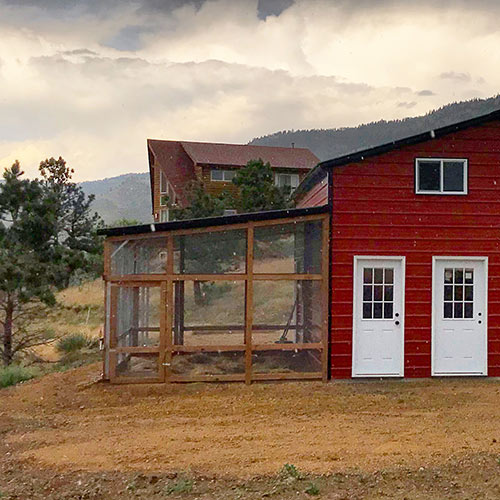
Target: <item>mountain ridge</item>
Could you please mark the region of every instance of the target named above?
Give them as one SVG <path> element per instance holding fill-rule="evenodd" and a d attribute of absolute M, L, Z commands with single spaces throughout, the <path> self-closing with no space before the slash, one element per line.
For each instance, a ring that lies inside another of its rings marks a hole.
<path fill-rule="evenodd" d="M 293 142 L 296 147 L 304 147 L 309 149 L 322 161 L 369 148 L 465 120 L 500 109 L 500 94 L 486 99 L 476 99 L 448 104 L 421 116 L 411 117 L 398 120 L 381 120 L 364 124 L 354 127 L 281 131 L 253 139 L 247 144 L 256 145 L 290 147 Z M 151 211 L 151 197 L 149 183 L 149 172 L 123 174 L 119 176 L 81 183 L 84 193 L 96 195 L 93 207 L 101 216 L 106 224 L 112 224 L 121 219 L 133 219 L 143 223 L 153 222 Z"/>

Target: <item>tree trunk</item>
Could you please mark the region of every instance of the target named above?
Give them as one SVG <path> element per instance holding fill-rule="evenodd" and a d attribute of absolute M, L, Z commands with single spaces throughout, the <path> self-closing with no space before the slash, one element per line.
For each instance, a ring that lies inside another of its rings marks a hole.
<path fill-rule="evenodd" d="M 14 306 L 12 300 L 9 299 L 7 302 L 5 312 L 5 317 L 3 337 L 3 357 L 4 365 L 8 366 L 12 363 L 13 359 L 12 337 L 13 327 L 13 320 Z"/>
<path fill-rule="evenodd" d="M 204 304 L 204 300 L 203 293 L 201 287 L 201 282 L 196 280 L 193 284 L 194 299 L 195 305 L 200 306 Z"/>

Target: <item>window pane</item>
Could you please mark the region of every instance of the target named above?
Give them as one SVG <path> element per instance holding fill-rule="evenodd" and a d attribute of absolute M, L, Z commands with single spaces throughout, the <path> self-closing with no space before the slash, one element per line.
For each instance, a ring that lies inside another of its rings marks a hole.
<path fill-rule="evenodd" d="M 368 303 L 363 303 L 363 319 L 371 319 L 372 317 L 372 303 L 370 302 Z"/>
<path fill-rule="evenodd" d="M 464 276 L 463 275 L 463 269 L 455 269 L 455 283 L 458 284 L 462 284 Z"/>
<path fill-rule="evenodd" d="M 445 303 L 444 304 L 444 318 L 452 318 L 452 311 L 453 303 L 449 302 Z"/>
<path fill-rule="evenodd" d="M 368 285 L 364 285 L 363 290 L 363 300 L 366 301 L 371 301 L 372 299 L 372 286 Z"/>
<path fill-rule="evenodd" d="M 465 283 L 468 284 L 473 284 L 473 269 L 465 269 Z"/>
<path fill-rule="evenodd" d="M 383 286 L 379 285 L 381 286 L 376 285 L 378 286 L 374 286 L 374 300 L 377 301 L 382 301 L 383 299 Z"/>
<path fill-rule="evenodd" d="M 444 274 L 444 283 L 453 283 L 453 269 L 445 269 Z"/>
<path fill-rule="evenodd" d="M 440 161 L 418 161 L 418 178 L 419 180 L 418 191 L 440 191 Z"/>
<path fill-rule="evenodd" d="M 394 272 L 392 268 L 386 268 L 385 271 L 385 284 L 393 284 L 393 278 Z"/>
<path fill-rule="evenodd" d="M 374 303 L 374 312 L 373 317 L 376 319 L 382 318 L 382 303 Z"/>
<path fill-rule="evenodd" d="M 444 170 L 443 173 L 443 180 L 444 184 L 443 189 L 444 191 L 459 192 L 464 192 L 464 162 L 443 161 L 443 166 Z"/>
<path fill-rule="evenodd" d="M 465 318 L 473 318 L 473 303 L 465 303 Z"/>
<path fill-rule="evenodd" d="M 463 286 L 457 285 L 455 285 L 454 296 L 454 300 L 457 301 L 462 301 L 463 299 Z"/>
<path fill-rule="evenodd" d="M 384 288 L 384 301 L 393 301 L 393 285 L 386 285 Z"/>
<path fill-rule="evenodd" d="M 454 303 L 454 318 L 463 318 L 463 303 L 459 302 L 461 303 Z"/>
<path fill-rule="evenodd" d="M 222 181 L 223 179 L 223 172 L 222 170 L 212 169 L 211 172 L 211 180 L 216 181 Z"/>
<path fill-rule="evenodd" d="M 392 319 L 393 317 L 393 304 L 391 303 L 385 303 L 384 306 L 384 319 Z"/>
<path fill-rule="evenodd" d="M 364 268 L 363 275 L 363 282 L 367 284 L 371 284 L 373 279 L 373 272 L 372 268 Z"/>
<path fill-rule="evenodd" d="M 383 282 L 383 269 L 379 268 L 375 268 L 374 271 L 374 282 L 378 284 L 382 284 Z"/>
<path fill-rule="evenodd" d="M 473 286 L 465 286 L 465 300 L 468 301 L 472 301 L 473 299 Z"/>
<path fill-rule="evenodd" d="M 449 285 L 445 285 L 444 288 L 444 300 L 449 301 L 453 300 L 453 286 Z"/>
<path fill-rule="evenodd" d="M 223 178 L 224 176 L 224 180 L 230 182 L 234 177 L 236 173 L 236 171 L 232 170 L 225 170 L 224 173 Z"/>

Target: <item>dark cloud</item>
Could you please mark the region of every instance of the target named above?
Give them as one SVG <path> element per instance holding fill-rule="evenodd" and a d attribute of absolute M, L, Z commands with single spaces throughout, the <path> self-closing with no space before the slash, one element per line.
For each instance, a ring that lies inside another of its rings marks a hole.
<path fill-rule="evenodd" d="M 445 80 L 453 80 L 457 82 L 470 82 L 471 78 L 470 74 L 461 72 L 450 71 L 448 72 L 444 72 L 439 75 L 439 78 Z"/>
<path fill-rule="evenodd" d="M 294 4 L 294 0 L 259 0 L 258 5 L 258 18 L 265 20 L 269 16 L 278 16 L 289 7 Z"/>
<path fill-rule="evenodd" d="M 423 90 L 416 92 L 416 95 L 421 96 L 425 96 L 423 97 L 430 96 L 434 96 L 436 95 L 433 91 L 426 89 L 424 90 Z"/>
<path fill-rule="evenodd" d="M 95 52 L 88 49 L 75 49 L 73 50 L 69 50 L 60 52 L 60 54 L 65 55 L 72 55 L 91 56 L 95 56 L 99 55 Z"/>
<path fill-rule="evenodd" d="M 410 109 L 416 106 L 417 104 L 417 102 L 413 101 L 411 102 L 399 102 L 397 103 L 397 107 L 400 108 Z"/>
<path fill-rule="evenodd" d="M 144 34 L 153 32 L 153 29 L 144 26 L 136 25 L 128 25 L 123 28 L 113 36 L 107 40 L 103 42 L 103 45 L 124 51 L 136 51 L 143 48 L 142 38 Z"/>

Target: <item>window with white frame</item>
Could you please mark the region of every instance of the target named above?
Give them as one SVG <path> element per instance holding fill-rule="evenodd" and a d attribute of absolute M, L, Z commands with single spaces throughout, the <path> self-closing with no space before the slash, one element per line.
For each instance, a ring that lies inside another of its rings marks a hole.
<path fill-rule="evenodd" d="M 299 174 L 277 173 L 275 175 L 275 184 L 281 188 L 285 187 L 289 188 L 293 190 L 297 188 L 299 184 Z"/>
<path fill-rule="evenodd" d="M 211 181 L 222 182 L 231 182 L 234 177 L 236 174 L 236 170 L 211 169 Z"/>
<path fill-rule="evenodd" d="M 417 194 L 467 194 L 467 175 L 468 163 L 466 159 L 445 159 L 423 158 L 417 158 L 415 164 L 415 185 Z"/>
<path fill-rule="evenodd" d="M 164 172 L 162 171 L 160 171 L 160 194 L 168 194 L 168 188 L 169 184 L 166 176 Z"/>
<path fill-rule="evenodd" d="M 169 222 L 169 209 L 161 209 L 160 212 L 160 222 Z"/>

